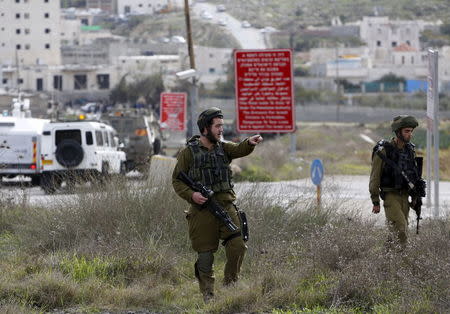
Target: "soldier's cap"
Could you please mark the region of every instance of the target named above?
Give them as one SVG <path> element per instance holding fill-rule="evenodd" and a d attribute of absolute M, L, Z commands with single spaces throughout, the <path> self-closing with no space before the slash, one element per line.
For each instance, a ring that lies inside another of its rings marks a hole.
<path fill-rule="evenodd" d="M 394 118 L 392 123 L 391 126 L 393 132 L 397 132 L 399 130 L 403 128 L 416 128 L 419 124 L 416 118 L 412 116 L 406 115 L 401 115 Z"/>
<path fill-rule="evenodd" d="M 217 117 L 222 118 L 223 118 L 223 115 L 222 110 L 216 107 L 211 107 L 211 108 L 204 110 L 199 116 L 197 122 L 200 132 L 202 132 L 203 128 L 207 127 L 212 120 L 213 119 Z"/>

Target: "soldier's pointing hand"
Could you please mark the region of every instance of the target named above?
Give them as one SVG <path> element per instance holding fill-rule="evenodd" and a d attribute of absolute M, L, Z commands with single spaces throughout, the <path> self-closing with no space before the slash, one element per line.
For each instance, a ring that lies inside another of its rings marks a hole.
<path fill-rule="evenodd" d="M 248 138 L 248 140 L 249 144 L 254 145 L 256 145 L 262 142 L 263 140 L 262 136 L 258 135 L 254 135 Z"/>

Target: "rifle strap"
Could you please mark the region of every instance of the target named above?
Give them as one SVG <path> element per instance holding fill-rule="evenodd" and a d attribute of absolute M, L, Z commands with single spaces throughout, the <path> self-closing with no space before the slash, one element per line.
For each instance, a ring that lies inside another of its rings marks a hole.
<path fill-rule="evenodd" d="M 241 232 L 236 232 L 238 233 L 234 233 L 229 236 L 225 239 L 223 240 L 222 245 L 225 247 L 228 242 L 233 239 L 237 237 L 241 236 Z"/>

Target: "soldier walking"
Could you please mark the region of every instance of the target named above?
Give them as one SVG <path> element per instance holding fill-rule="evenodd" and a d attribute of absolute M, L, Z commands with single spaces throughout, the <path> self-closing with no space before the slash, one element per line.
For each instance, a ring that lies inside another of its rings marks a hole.
<path fill-rule="evenodd" d="M 401 115 L 394 118 L 391 125 L 392 131 L 396 136 L 390 141 L 381 140 L 375 147 L 372 157 L 372 164 L 369 187 L 370 194 L 373 205 L 372 212 L 376 214 L 380 213 L 380 197 L 384 202 L 384 209 L 389 229 L 394 236 L 389 238 L 389 242 L 398 241 L 403 248 L 407 242 L 407 233 L 409 209 L 411 204 L 409 202 L 409 187 L 411 187 L 411 183 L 415 184 L 421 181 L 419 169 L 415 157 L 415 146 L 411 142 L 414 129 L 418 126 L 418 122 L 416 118 L 412 116 Z"/>
<path fill-rule="evenodd" d="M 206 303 L 214 296 L 214 273 L 213 268 L 214 254 L 218 249 L 220 239 L 225 248 L 226 256 L 226 263 L 224 271 L 224 285 L 229 285 L 237 281 L 243 259 L 247 248 L 244 241 L 240 228 L 236 231 L 232 232 L 208 210 L 203 206 L 208 199 L 179 179 L 180 172 L 184 172 L 195 182 L 199 182 L 214 192 L 214 198 L 228 214 L 236 226 L 241 226 L 241 219 L 234 204 L 236 197 L 233 186 L 230 164 L 233 159 L 243 157 L 251 153 L 258 144 L 263 140 L 261 136 L 255 135 L 245 139 L 238 144 L 230 142 L 224 142 L 222 138 L 223 130 L 223 115 L 221 109 L 213 107 L 204 111 L 199 115 L 197 123 L 200 134 L 189 139 L 185 148 L 178 154 L 176 167 L 173 172 L 172 179 L 173 188 L 177 194 L 191 204 L 186 216 L 192 248 L 199 254 L 194 267 L 196 277 L 199 283 L 200 290 Z"/>

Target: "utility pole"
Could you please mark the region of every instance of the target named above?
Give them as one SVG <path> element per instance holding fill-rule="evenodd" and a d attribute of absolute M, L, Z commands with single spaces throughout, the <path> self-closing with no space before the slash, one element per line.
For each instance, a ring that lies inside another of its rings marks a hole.
<path fill-rule="evenodd" d="M 337 98 L 336 117 L 337 122 L 339 122 L 340 118 L 340 106 L 341 96 L 340 91 L 339 72 L 339 58 L 338 49 L 338 45 L 336 42 L 336 47 L 335 52 L 336 56 L 336 74 Z"/>
<path fill-rule="evenodd" d="M 190 106 L 189 111 L 190 121 L 187 132 L 187 138 L 190 138 L 194 133 L 195 128 L 196 106 L 197 108 L 198 92 L 196 75 L 193 75 L 189 93 L 190 99 Z M 195 59 L 193 47 L 192 33 L 190 19 L 189 4 L 189 0 L 184 0 L 185 17 L 187 37 L 188 52 L 189 56 L 190 64 L 190 68 L 194 70 L 196 69 L 195 63 Z"/>

